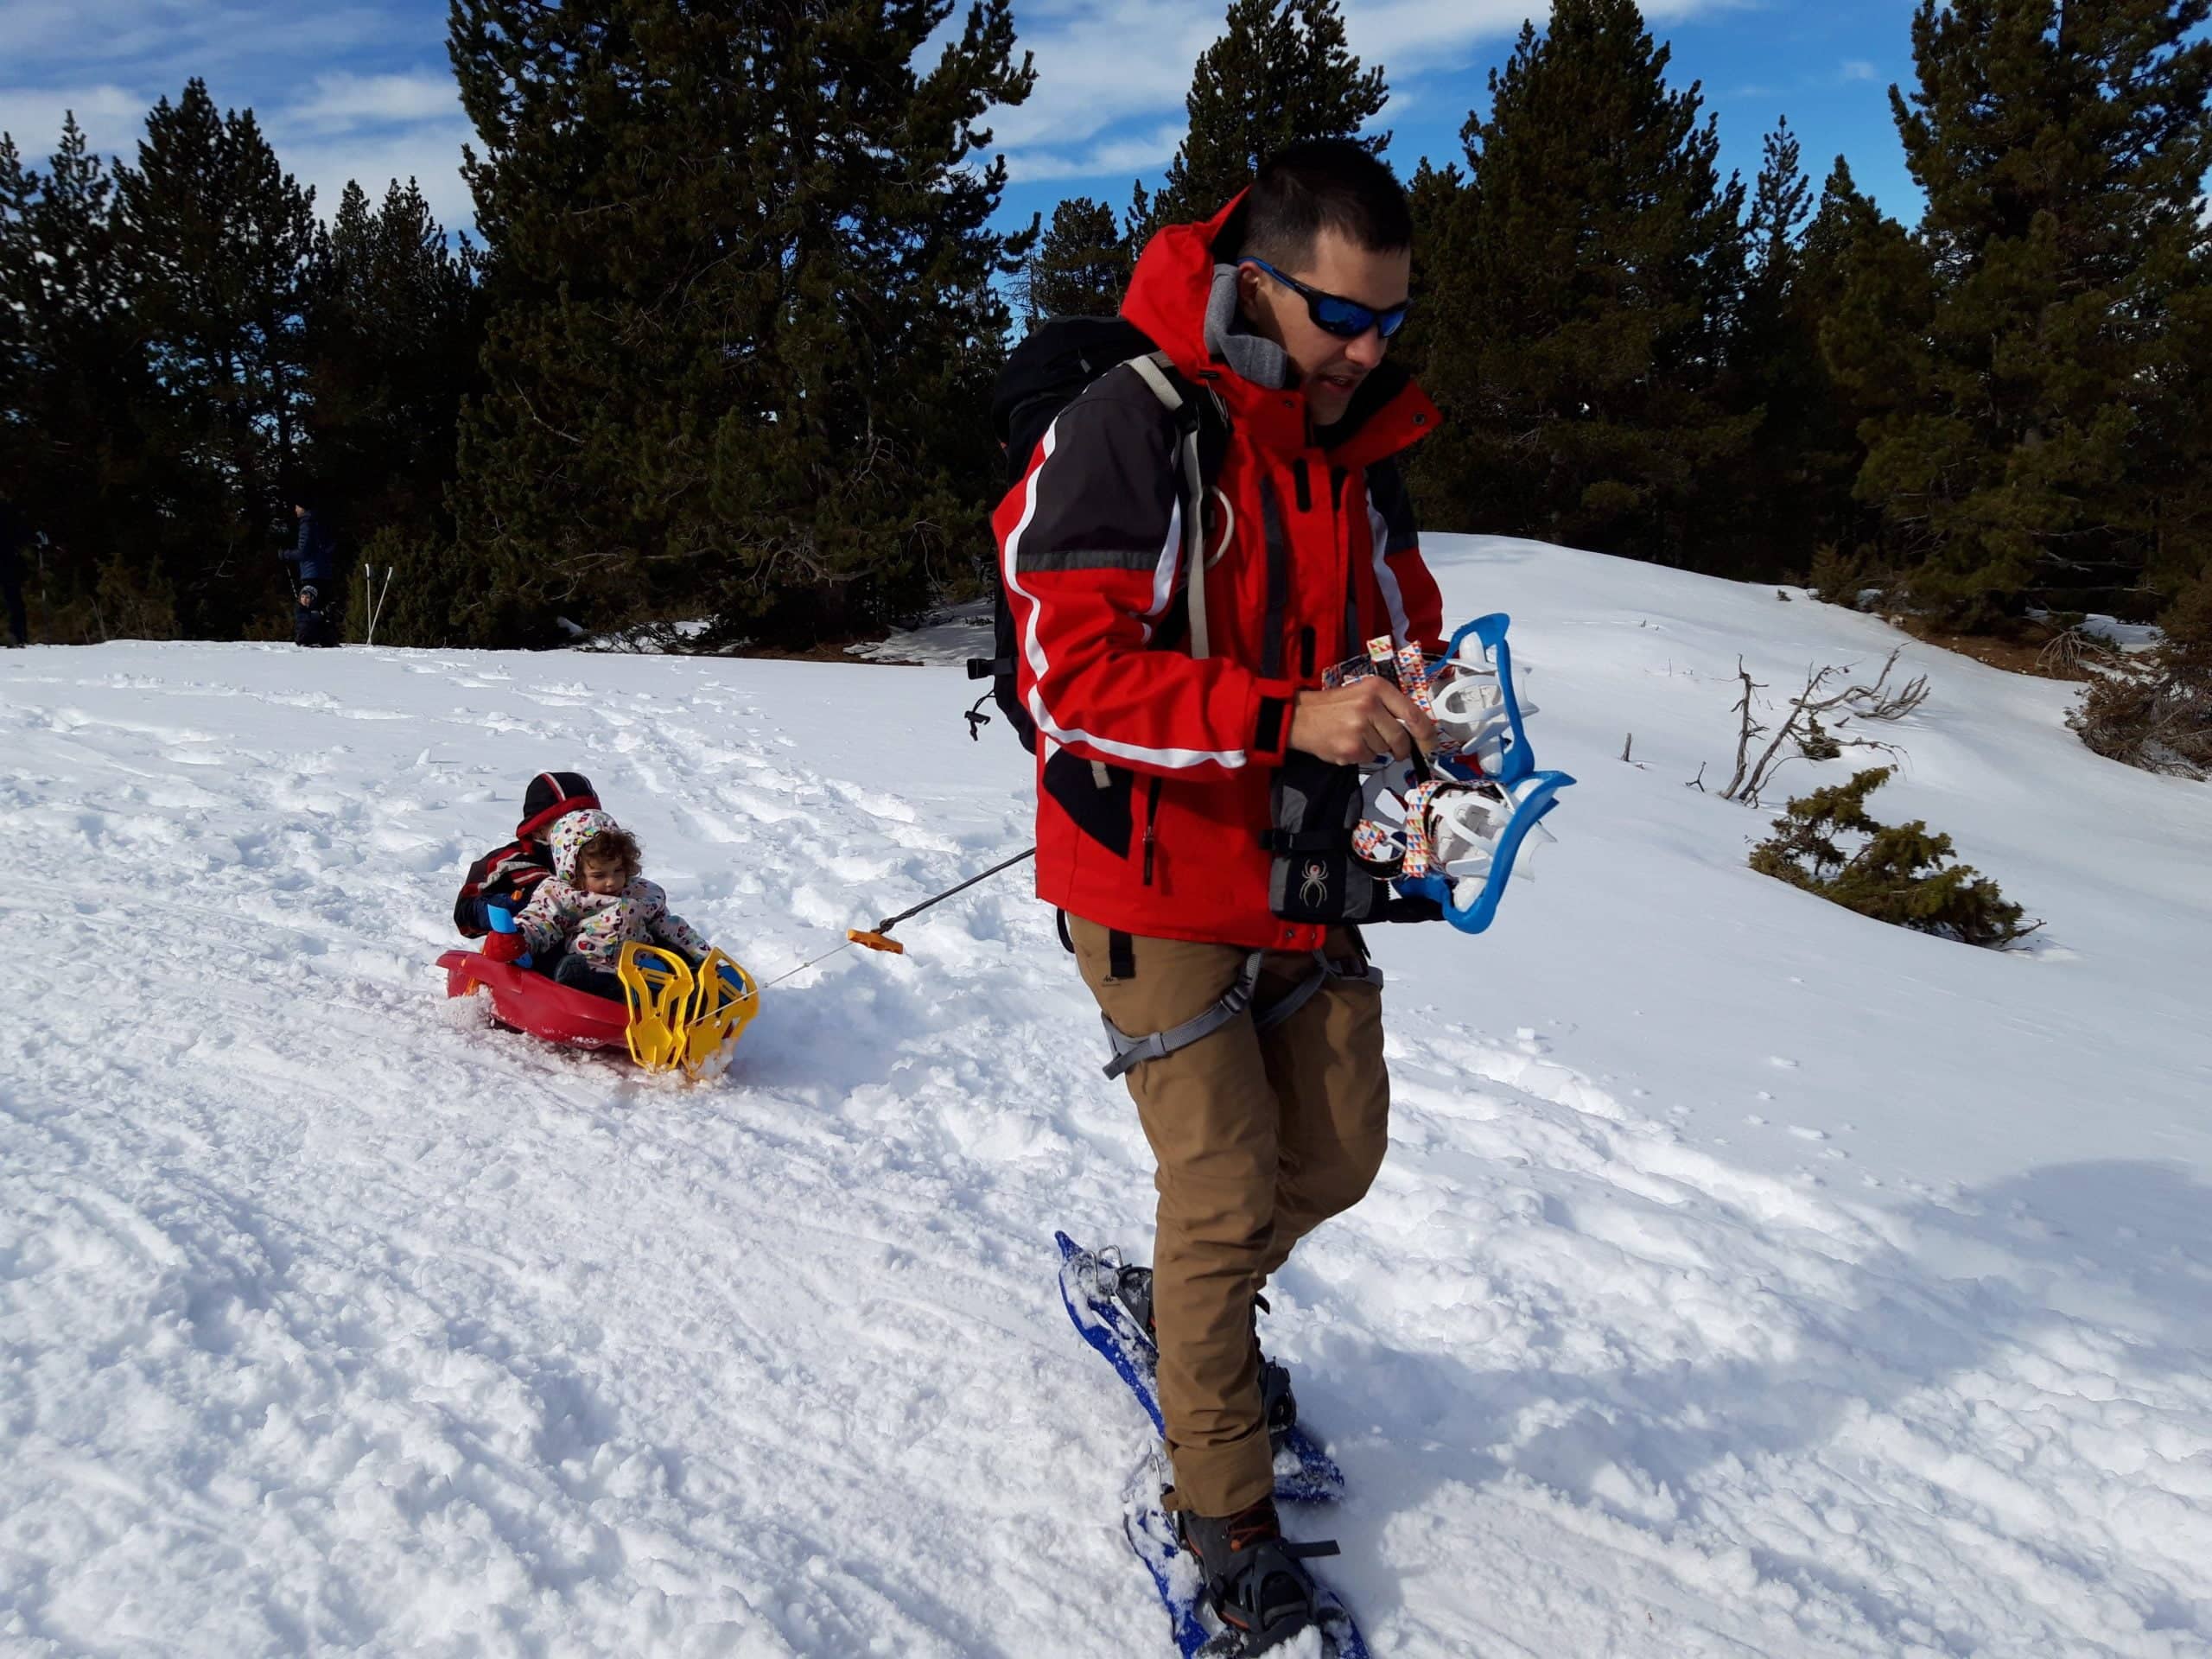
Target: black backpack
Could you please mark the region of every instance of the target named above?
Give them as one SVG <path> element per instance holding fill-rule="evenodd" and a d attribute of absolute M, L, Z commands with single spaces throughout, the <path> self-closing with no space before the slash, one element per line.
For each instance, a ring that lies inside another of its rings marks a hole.
<path fill-rule="evenodd" d="M 1094 381 L 1124 363 L 1135 365 L 1176 423 L 1183 473 L 1183 512 L 1186 550 L 1204 548 L 1206 500 L 1220 474 L 1229 435 L 1225 413 L 1213 393 L 1192 385 L 1141 330 L 1121 318 L 1067 317 L 1047 320 L 1032 331 L 1011 353 L 995 386 L 991 411 L 994 432 L 1007 454 L 1008 490 L 1021 483 L 1038 445 L 1054 419 Z M 991 717 L 981 712 L 984 700 L 995 701 L 1027 751 L 1036 752 L 1036 727 L 1016 691 L 1017 641 L 1001 565 L 994 558 L 994 656 L 968 660 L 969 678 L 992 680 L 992 689 L 967 712 L 972 740 Z M 1181 645 L 1191 632 L 1187 582 L 1154 638 L 1154 646 Z"/>

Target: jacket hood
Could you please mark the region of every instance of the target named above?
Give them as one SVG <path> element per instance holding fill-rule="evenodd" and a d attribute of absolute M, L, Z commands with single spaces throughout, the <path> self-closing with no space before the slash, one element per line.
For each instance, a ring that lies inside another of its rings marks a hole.
<path fill-rule="evenodd" d="M 596 807 L 569 811 L 553 824 L 548 836 L 556 877 L 572 886 L 576 884 L 576 860 L 583 846 L 601 833 L 620 828 L 612 815 Z"/>
<path fill-rule="evenodd" d="M 1122 315 L 1166 352 L 1184 377 L 1212 388 L 1228 407 L 1233 422 L 1267 448 L 1294 451 L 1308 442 L 1306 404 L 1287 352 L 1250 328 L 1238 302 L 1235 257 L 1243 241 L 1243 192 L 1206 222 L 1165 226 L 1146 244 L 1121 307 Z M 1438 412 L 1402 366 L 1387 359 L 1362 385 L 1346 416 L 1321 442 L 1338 465 L 1366 466 L 1419 440 L 1440 424 Z"/>
<path fill-rule="evenodd" d="M 530 841 L 543 839 L 548 828 L 565 814 L 581 810 L 596 810 L 601 806 L 589 779 L 580 772 L 539 772 L 525 789 L 522 817 L 516 827 L 517 840 Z"/>
<path fill-rule="evenodd" d="M 1154 234 L 1141 252 L 1121 308 L 1122 315 L 1167 353 L 1183 374 L 1196 379 L 1217 365 L 1212 340 L 1217 334 L 1225 346 L 1240 338 L 1261 348 L 1248 358 L 1254 385 L 1272 390 L 1287 385 L 1289 365 L 1282 351 L 1243 327 L 1234 297 L 1234 263 L 1226 257 L 1242 240 L 1243 194 L 1240 194 L 1206 222 L 1166 226 Z M 1226 359 L 1222 365 L 1244 374 L 1244 366 Z M 1217 289 L 1226 287 L 1226 299 L 1217 297 Z"/>

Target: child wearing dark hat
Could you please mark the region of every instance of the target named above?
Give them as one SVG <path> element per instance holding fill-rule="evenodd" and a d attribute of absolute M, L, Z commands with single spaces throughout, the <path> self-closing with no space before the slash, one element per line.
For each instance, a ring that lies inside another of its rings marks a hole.
<path fill-rule="evenodd" d="M 527 951 L 535 960 L 563 951 L 553 976 L 559 984 L 620 1001 L 625 995 L 616 971 L 625 944 L 632 941 L 674 950 L 696 969 L 712 950 L 710 944 L 683 918 L 668 911 L 664 890 L 642 875 L 642 855 L 636 840 L 608 814 L 596 810 L 572 813 L 558 821 L 549 833 L 555 868 L 553 875 L 537 884 L 514 932 L 495 931 L 485 942 L 482 953 L 493 961 L 514 961 Z"/>
<path fill-rule="evenodd" d="M 454 907 L 454 923 L 463 938 L 481 938 L 493 930 L 486 911 L 489 904 L 513 912 L 524 910 L 537 886 L 554 873 L 554 863 L 549 839 L 554 826 L 572 812 L 599 810 L 600 804 L 589 779 L 576 772 L 537 773 L 526 788 L 521 821 L 517 824 L 513 841 L 484 855 L 471 865 Z M 552 963 L 541 964 L 552 972 Z"/>

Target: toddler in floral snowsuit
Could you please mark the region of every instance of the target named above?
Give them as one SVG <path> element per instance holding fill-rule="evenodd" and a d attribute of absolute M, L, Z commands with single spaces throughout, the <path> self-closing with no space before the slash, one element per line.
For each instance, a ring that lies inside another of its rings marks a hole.
<path fill-rule="evenodd" d="M 538 883 L 527 906 L 517 915 L 518 932 L 492 934 L 483 945 L 486 957 L 511 960 L 525 951 L 545 953 L 565 943 L 567 949 L 554 976 L 558 983 L 618 1000 L 624 995 L 614 970 L 626 941 L 665 945 L 696 966 L 712 949 L 708 941 L 680 918 L 669 912 L 663 888 L 640 876 L 641 856 L 636 840 L 602 810 L 570 811 L 554 824 L 548 836 L 555 873 Z"/>

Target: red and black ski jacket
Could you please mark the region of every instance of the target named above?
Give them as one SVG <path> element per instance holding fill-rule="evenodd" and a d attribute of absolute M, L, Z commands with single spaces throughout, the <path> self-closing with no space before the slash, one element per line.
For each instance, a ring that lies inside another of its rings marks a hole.
<path fill-rule="evenodd" d="M 1268 908 L 1270 780 L 1285 752 L 1293 696 L 1378 635 L 1441 650 L 1441 597 L 1424 563 L 1396 457 L 1438 424 L 1436 410 L 1405 372 L 1387 362 L 1370 375 L 1337 427 L 1315 435 L 1285 354 L 1244 327 L 1237 312 L 1234 267 L 1214 251 L 1236 247 L 1242 219 L 1235 202 L 1208 223 L 1165 228 L 1146 246 L 1122 312 L 1170 356 L 1181 376 L 1217 397 L 1227 417 L 1228 445 L 1205 520 L 1210 653 L 1203 661 L 1155 642 L 1179 617 L 1186 570 L 1173 416 L 1134 369 L 1112 369 L 1060 412 L 995 516 L 1002 580 L 1015 626 L 1018 692 L 1039 729 L 1038 892 L 1045 900 L 1106 927 L 1134 934 L 1279 949 L 1319 949 L 1325 929 L 1279 920 Z"/>
<path fill-rule="evenodd" d="M 537 885 L 553 873 L 552 855 L 546 840 L 554 823 L 570 812 L 599 809 L 599 802 L 589 780 L 582 774 L 566 772 L 537 773 L 525 791 L 523 819 L 516 825 L 515 840 L 486 854 L 470 866 L 454 906 L 454 925 L 465 938 L 482 938 L 490 930 L 484 909 L 486 899 L 512 900 L 516 910 L 526 904 Z"/>

